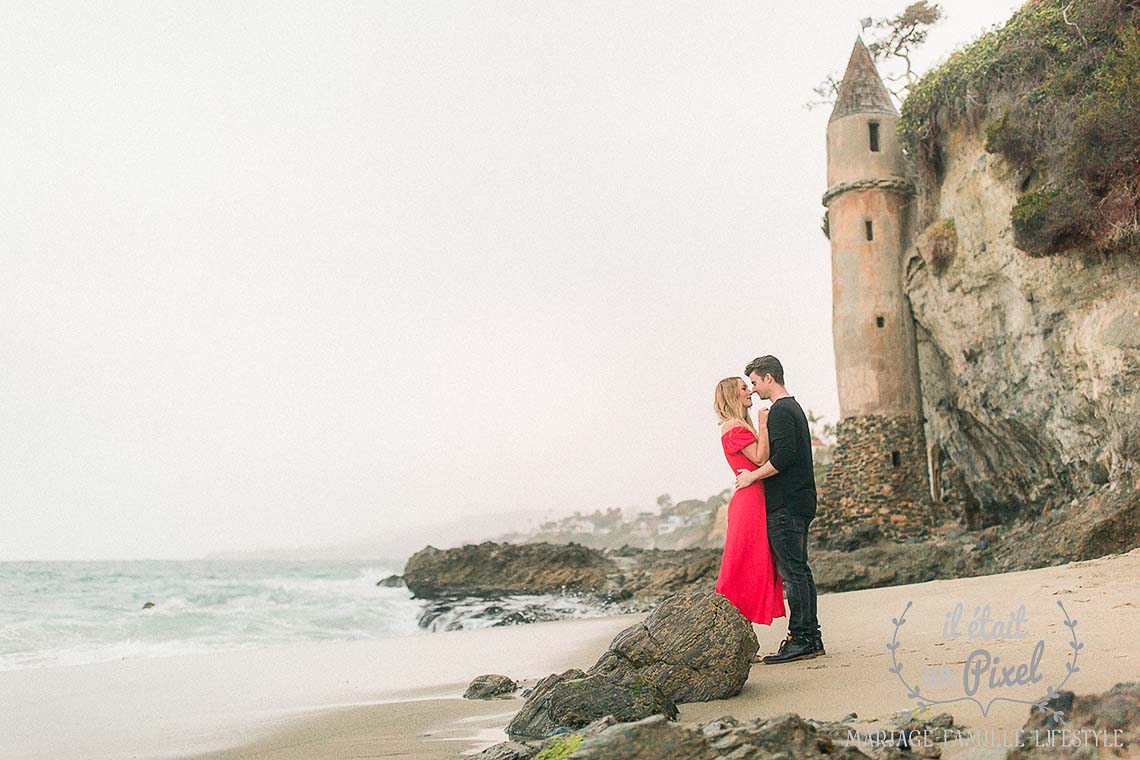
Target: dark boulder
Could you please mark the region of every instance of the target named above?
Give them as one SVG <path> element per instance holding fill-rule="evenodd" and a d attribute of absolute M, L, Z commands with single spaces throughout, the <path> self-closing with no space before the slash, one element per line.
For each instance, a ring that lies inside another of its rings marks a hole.
<path fill-rule="evenodd" d="M 839 749 L 829 737 L 818 732 L 816 728 L 796 714 L 788 713 L 769 718 L 748 722 L 725 732 L 720 737 L 710 737 L 710 742 L 725 753 L 740 746 L 748 745 L 764 751 L 769 755 L 784 754 L 796 758 L 818 758 L 835 755 Z M 863 755 L 856 750 L 855 757 Z"/>
<path fill-rule="evenodd" d="M 504 675 L 492 674 L 477 676 L 469 685 L 462 698 L 476 700 L 485 700 L 499 698 L 512 694 L 517 690 L 518 686 L 512 679 Z"/>
<path fill-rule="evenodd" d="M 618 723 L 612 716 L 606 716 L 573 733 L 560 734 L 543 740 L 517 741 L 512 740 L 494 745 L 471 757 L 471 760 L 531 760 L 545 751 L 544 758 L 566 758 L 580 745 L 584 738 L 598 733 Z"/>
<path fill-rule="evenodd" d="M 821 547 L 842 552 L 849 552 L 878 542 L 883 539 L 882 529 L 878 522 L 870 521 L 864 521 L 847 528 L 836 531 L 834 535 L 821 534 L 817 539 Z"/>
<path fill-rule="evenodd" d="M 649 681 L 633 677 L 620 681 L 598 674 L 588 675 L 577 669 L 572 669 L 559 674 L 552 674 L 538 683 L 520 711 L 507 726 L 507 733 L 512 739 L 549 737 L 557 733 L 583 728 L 600 719 L 609 716 L 619 722 L 635 721 L 654 714 L 661 714 L 673 720 L 678 716 L 676 705 Z"/>
<path fill-rule="evenodd" d="M 701 734 L 692 728 L 668 722 L 664 716 L 652 716 L 636 722 L 619 724 L 585 740 L 573 754 L 574 760 L 668 760 L 715 760 L 719 753 L 708 746 Z"/>
<path fill-rule="evenodd" d="M 836 744 L 829 737 L 819 734 L 813 726 L 794 714 L 784 714 L 772 718 L 743 722 L 727 717 L 696 726 L 671 724 L 660 717 L 651 717 L 635 723 L 618 725 L 586 739 L 571 757 L 575 760 L 690 760 L 786 758 L 793 760 L 866 760 L 867 756 L 855 748 Z"/>
<path fill-rule="evenodd" d="M 538 742 L 523 742 L 507 741 L 493 745 L 472 756 L 470 760 L 531 760 L 542 750 L 542 744 Z"/>
<path fill-rule="evenodd" d="M 826 593 L 924 582 L 938 578 L 954 577 L 954 562 L 962 558 L 961 542 L 939 539 L 920 543 L 878 542 L 849 551 L 822 549 L 813 554 L 812 565 L 816 588 L 822 593 Z"/>
<path fill-rule="evenodd" d="M 391 575 L 375 583 L 379 587 L 403 587 L 405 584 L 403 578 L 398 575 Z"/>
<path fill-rule="evenodd" d="M 641 622 L 623 630 L 589 672 L 622 681 L 635 677 L 645 677 L 674 702 L 679 703 L 724 699 L 738 694 L 749 676 L 752 658 L 760 648 L 752 626 L 726 598 L 713 592 L 687 592 L 668 597 Z"/>
<path fill-rule="evenodd" d="M 723 553 L 721 549 L 645 550 L 624 548 L 617 551 L 607 553 L 617 564 L 623 575 L 622 593 L 625 598 L 633 597 L 657 600 L 668 595 L 685 591 L 714 591 Z"/>
<path fill-rule="evenodd" d="M 514 544 L 486 542 L 442 551 L 430 546 L 416 553 L 407 561 L 403 577 L 406 584 L 416 597 L 431 598 L 450 596 L 472 596 L 483 597 L 507 594 L 526 594 L 572 592 L 602 593 L 606 591 L 611 574 L 616 574 L 616 565 L 599 551 L 575 544 Z"/>
<path fill-rule="evenodd" d="M 1045 736 L 1048 730 L 1069 732 L 1069 741 L 1062 742 L 1059 732 L 1053 746 L 1047 746 L 1045 740 L 1038 742 L 1026 742 L 1027 746 L 1010 749 L 1005 760 L 1031 760 L 1109 757 L 1140 757 L 1140 682 L 1120 683 L 1100 695 L 1076 695 L 1070 691 L 1062 691 L 1046 703 L 1044 713 L 1034 706 L 1023 729 L 1024 736 Z M 1054 720 L 1054 713 L 1060 713 L 1063 724 Z M 1072 736 L 1080 737 L 1082 741 L 1074 744 Z"/>

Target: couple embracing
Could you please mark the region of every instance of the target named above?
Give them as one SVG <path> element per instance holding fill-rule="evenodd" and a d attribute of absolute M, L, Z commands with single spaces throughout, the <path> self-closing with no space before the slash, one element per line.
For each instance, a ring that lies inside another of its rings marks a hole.
<path fill-rule="evenodd" d="M 745 617 L 755 623 L 770 625 L 774 618 L 786 616 L 783 595 L 787 591 L 789 632 L 776 653 L 752 661 L 776 664 L 825 655 L 817 615 L 817 593 L 807 557 L 807 532 L 816 510 L 816 493 L 809 426 L 802 408 L 785 388 L 783 367 L 775 356 L 762 356 L 749 363 L 744 371 L 752 385 L 738 377 L 725 378 L 716 387 L 714 406 L 719 421 L 724 454 L 737 477 L 736 489 L 728 506 L 727 533 L 716 591 L 730 600 Z M 753 394 L 772 402 L 769 410 L 759 410 L 755 424 L 750 415 Z"/>

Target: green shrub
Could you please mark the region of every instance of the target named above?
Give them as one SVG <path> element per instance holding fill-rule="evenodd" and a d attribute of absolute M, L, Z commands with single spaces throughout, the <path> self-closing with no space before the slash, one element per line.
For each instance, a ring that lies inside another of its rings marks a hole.
<path fill-rule="evenodd" d="M 1094 74 L 1096 89 L 1084 103 L 1083 111 L 1076 120 L 1074 152 L 1081 179 L 1102 190 L 1110 182 L 1122 177 L 1135 176 L 1140 165 L 1140 28 L 1131 28 L 1120 34 L 1121 47 L 1108 51 Z"/>
<path fill-rule="evenodd" d="M 1020 195 L 1012 210 L 1011 217 L 1015 242 L 1018 248 L 1033 256 L 1051 255 L 1072 247 L 1084 238 L 1084 228 L 1089 209 L 1071 192 L 1052 187 Z"/>
<path fill-rule="evenodd" d="M 958 238 L 954 218 L 950 217 L 931 224 L 922 234 L 917 244 L 921 254 L 929 264 L 936 275 L 942 274 L 953 260 L 956 254 L 958 246 Z"/>
<path fill-rule="evenodd" d="M 991 119 L 985 129 L 985 148 L 987 152 L 1001 155 L 1014 164 L 1023 167 L 1030 167 L 1036 162 L 1037 154 L 1034 137 L 1023 121 L 1010 118 L 1009 111 L 1004 111 L 999 118 Z"/>

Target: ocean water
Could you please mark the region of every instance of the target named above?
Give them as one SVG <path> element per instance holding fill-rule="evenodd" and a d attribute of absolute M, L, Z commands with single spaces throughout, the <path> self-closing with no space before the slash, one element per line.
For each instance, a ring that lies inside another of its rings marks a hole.
<path fill-rule="evenodd" d="M 395 570 L 365 561 L 141 561 L 102 561 L 0 562 L 0 671 L 318 641 L 382 638 L 425 633 L 416 622 L 423 605 L 404 588 L 379 588 L 375 583 Z M 156 606 L 144 610 L 147 601 Z"/>

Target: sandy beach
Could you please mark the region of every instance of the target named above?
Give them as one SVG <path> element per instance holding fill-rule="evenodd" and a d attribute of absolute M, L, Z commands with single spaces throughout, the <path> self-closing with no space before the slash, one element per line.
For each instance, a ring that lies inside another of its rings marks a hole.
<path fill-rule="evenodd" d="M 520 700 L 473 702 L 459 696 L 471 678 L 491 671 L 529 680 L 571 667 L 591 666 L 617 632 L 643 616 L 626 616 L 407 637 L 380 641 L 337 643 L 136 660 L 0 673 L 0 756 L 7 758 L 163 758 L 206 759 L 444 758 L 469 753 L 505 738 L 502 728 L 522 704 Z M 883 718 L 914 705 L 888 668 L 894 618 L 911 602 L 898 653 L 915 671 L 943 665 L 960 668 L 977 641 L 943 638 L 944 612 L 961 600 L 967 608 L 988 604 L 1000 615 L 1024 604 L 1029 637 L 1046 641 L 1048 654 L 1041 669 L 1051 684 L 1064 672 L 1065 619 L 1057 602 L 1062 601 L 1084 645 L 1079 669 L 1065 686 L 1079 693 L 1102 691 L 1121 681 L 1140 680 L 1140 650 L 1134 644 L 1140 629 L 1140 549 L 1127 554 L 1037 570 L 826 595 L 820 598 L 820 615 L 828 650 L 826 657 L 778 666 L 755 665 L 744 691 L 730 700 L 681 705 L 681 721 L 702 721 L 728 714 L 745 719 L 791 711 L 807 717 L 836 720 L 853 711 L 863 719 Z M 1012 730 L 1022 725 L 1029 709 L 1025 704 L 996 703 L 984 718 L 976 705 L 966 702 L 945 707 L 962 723 L 979 730 Z M 774 650 L 785 631 L 779 621 L 772 628 L 756 626 L 762 652 Z M 1008 640 L 991 646 L 1011 662 L 1028 648 L 1024 641 Z M 974 751 L 972 756 L 1002 756 L 1005 750 Z"/>

